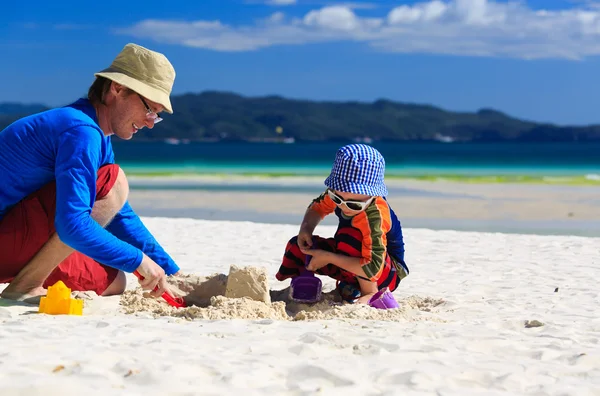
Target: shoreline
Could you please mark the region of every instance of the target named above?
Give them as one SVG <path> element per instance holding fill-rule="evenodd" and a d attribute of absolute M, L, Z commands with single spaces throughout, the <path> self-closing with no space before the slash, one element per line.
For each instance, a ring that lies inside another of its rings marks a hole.
<path fill-rule="evenodd" d="M 588 186 L 600 186 L 600 174 L 553 176 L 522 174 L 501 174 L 479 175 L 443 174 L 415 175 L 405 175 L 391 174 L 385 176 L 386 182 L 395 181 L 442 182 L 477 184 L 514 184 Z M 249 180 L 254 179 L 279 181 L 298 180 L 302 181 L 307 179 L 324 180 L 329 173 L 318 173 L 264 172 L 200 172 L 192 171 L 188 172 L 154 171 L 146 172 L 128 168 L 124 165 L 124 170 L 128 176 L 147 180 L 151 179 L 176 180 Z"/>
<path fill-rule="evenodd" d="M 596 186 L 576 186 L 508 183 L 485 184 L 404 180 L 388 180 L 387 184 L 389 192 L 388 201 L 396 213 L 404 228 L 423 228 L 435 230 L 457 230 L 479 232 L 521 233 L 543 235 L 563 235 L 600 236 L 600 188 Z M 306 208 L 313 199 L 325 190 L 322 178 L 309 177 L 279 178 L 205 176 L 201 177 L 158 178 L 130 177 L 130 201 L 135 211 L 141 215 L 155 217 L 166 217 L 299 225 Z M 333 215 L 325 218 L 323 224 L 335 224 Z"/>

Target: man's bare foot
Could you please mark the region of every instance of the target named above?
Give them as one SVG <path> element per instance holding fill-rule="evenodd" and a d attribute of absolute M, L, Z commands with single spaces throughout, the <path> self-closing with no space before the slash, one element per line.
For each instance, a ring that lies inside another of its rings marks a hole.
<path fill-rule="evenodd" d="M 369 300 L 376 294 L 374 293 L 369 293 L 367 294 L 361 295 L 356 301 L 356 303 L 363 304 L 368 304 Z"/>
<path fill-rule="evenodd" d="M 10 285 L 0 293 L 0 298 L 33 304 L 39 304 L 41 297 L 47 295 L 47 290 L 42 287 L 37 287 L 26 292 L 11 290 L 11 285 Z"/>

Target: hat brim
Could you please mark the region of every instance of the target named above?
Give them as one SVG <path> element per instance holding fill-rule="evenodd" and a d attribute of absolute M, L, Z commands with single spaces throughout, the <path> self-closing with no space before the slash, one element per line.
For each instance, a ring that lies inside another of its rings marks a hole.
<path fill-rule="evenodd" d="M 386 197 L 388 193 L 387 187 L 383 183 L 376 185 L 371 185 L 363 184 L 352 182 L 345 180 L 341 180 L 331 175 L 327 177 L 324 183 L 328 188 L 342 192 L 356 194 L 360 194 L 372 196 L 377 196 Z"/>
<path fill-rule="evenodd" d="M 93 74 L 98 77 L 103 77 L 118 83 L 130 89 L 153 102 L 157 103 L 163 106 L 166 112 L 173 114 L 172 107 L 169 96 L 167 93 L 143 83 L 119 71 L 111 71 L 109 69 Z"/>

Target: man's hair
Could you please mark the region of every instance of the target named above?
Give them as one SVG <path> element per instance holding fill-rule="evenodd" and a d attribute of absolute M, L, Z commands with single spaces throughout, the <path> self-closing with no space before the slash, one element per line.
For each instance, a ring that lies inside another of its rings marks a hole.
<path fill-rule="evenodd" d="M 92 105 L 100 104 L 104 104 L 105 96 L 108 92 L 110 90 L 111 84 L 113 81 L 105 77 L 99 76 L 95 80 L 90 87 L 88 91 L 88 99 Z M 124 86 L 127 95 L 134 93 L 134 91 Z"/>
<path fill-rule="evenodd" d="M 104 98 L 107 92 L 109 91 L 112 81 L 104 77 L 97 77 L 93 83 L 90 87 L 88 91 L 88 100 L 93 104 L 104 104 Z"/>

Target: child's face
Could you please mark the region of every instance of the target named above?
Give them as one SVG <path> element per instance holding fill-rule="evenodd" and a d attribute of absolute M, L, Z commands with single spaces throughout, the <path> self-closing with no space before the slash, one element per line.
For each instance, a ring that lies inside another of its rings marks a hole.
<path fill-rule="evenodd" d="M 341 209 L 344 214 L 348 216 L 352 216 L 364 211 L 371 202 L 374 197 L 367 195 L 361 194 L 357 194 L 341 192 L 336 190 L 329 190 L 329 196 L 337 206 Z"/>

